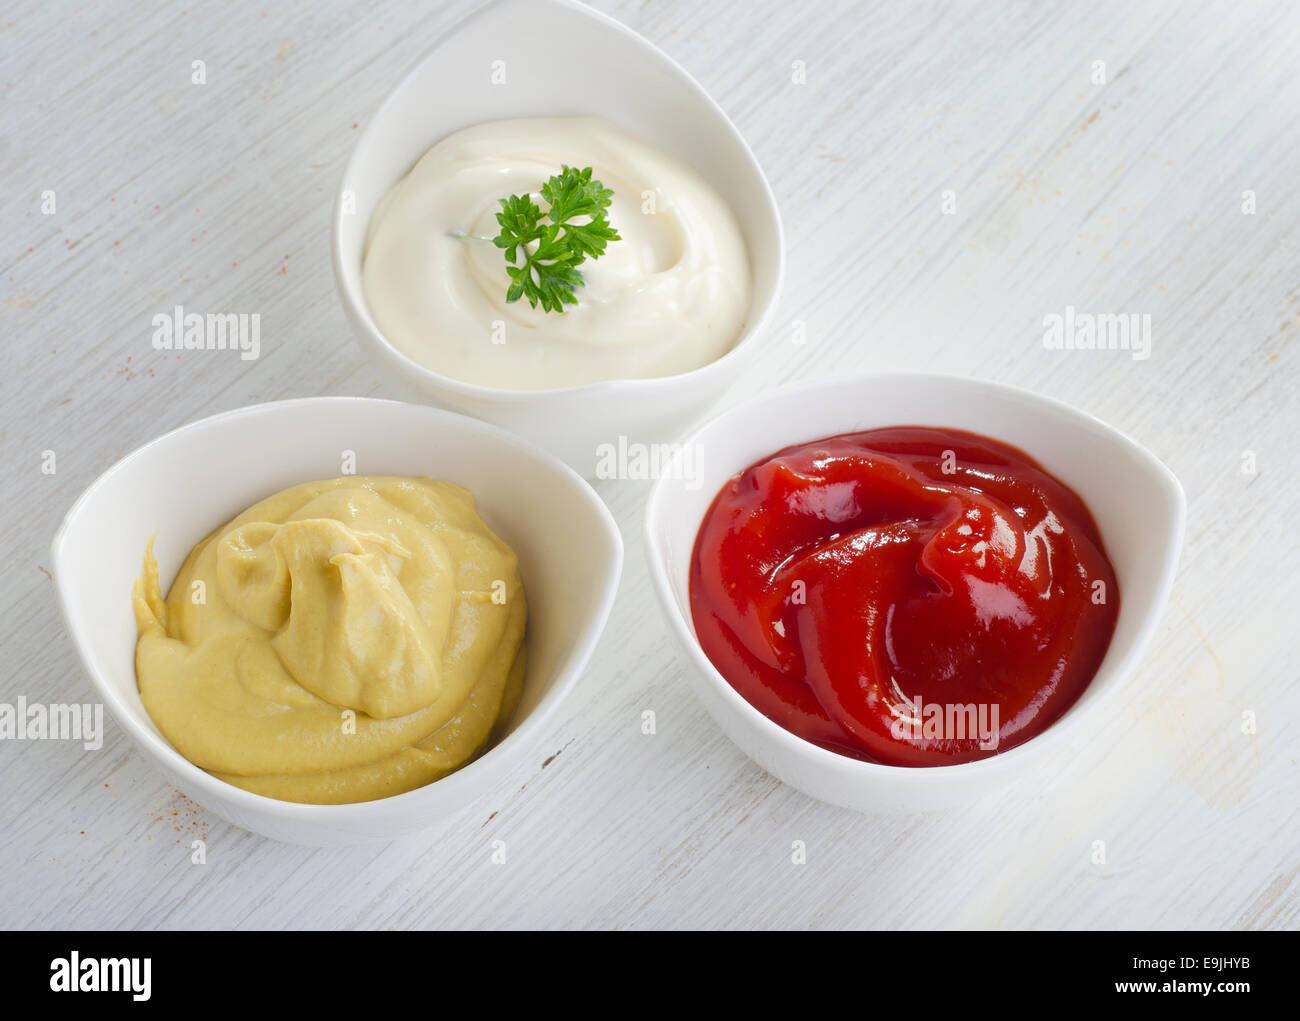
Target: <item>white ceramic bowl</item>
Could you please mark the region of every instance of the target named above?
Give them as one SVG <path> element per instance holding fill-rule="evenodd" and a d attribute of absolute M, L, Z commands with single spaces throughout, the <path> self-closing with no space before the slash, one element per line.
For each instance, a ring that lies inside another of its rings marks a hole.
<path fill-rule="evenodd" d="M 1104 703 L 1132 670 L 1158 622 L 1172 584 L 1184 529 L 1185 501 L 1175 476 L 1149 452 L 1091 416 L 1031 392 L 983 381 L 935 375 L 886 374 L 782 390 L 729 411 L 707 423 L 683 443 L 693 445 L 695 461 L 689 478 L 663 477 L 652 489 L 646 516 L 648 567 L 672 631 L 683 648 L 693 688 L 717 723 L 745 753 L 776 777 L 818 799 L 863 811 L 902 813 L 933 810 L 967 802 L 1063 757 L 1071 742 L 1106 725 Z M 1091 509 L 1118 577 L 1120 608 L 1112 643 L 1091 685 L 1061 719 L 1034 739 L 987 759 L 951 766 L 916 768 L 872 764 L 837 754 L 795 736 L 756 710 L 722 677 L 700 648 L 689 609 L 689 570 L 697 531 L 718 490 L 735 473 L 789 445 L 837 434 L 893 425 L 946 426 L 982 434 L 1017 446 L 1074 489 Z"/>
<path fill-rule="evenodd" d="M 120 726 L 177 788 L 238 826 L 287 842 L 324 845 L 386 840 L 426 827 L 477 800 L 486 811 L 497 806 L 486 800 L 536 769 L 537 744 L 557 706 L 572 688 L 602 632 L 621 575 L 622 543 L 616 523 L 589 485 L 558 460 L 498 428 L 453 413 L 390 401 L 347 397 L 326 397 L 262 404 L 204 419 L 164 435 L 124 458 L 93 483 L 69 510 L 52 543 L 54 580 L 69 633 L 98 694 Z M 348 805 L 310 805 L 278 801 L 228 785 L 188 762 L 165 739 L 141 703 L 133 664 L 137 634 L 129 597 L 151 534 L 165 591 L 188 551 L 208 533 L 257 500 L 297 483 L 340 476 L 346 450 L 355 453 L 356 474 L 430 475 L 469 487 L 486 522 L 517 551 L 529 606 L 527 629 L 528 667 L 522 699 L 505 736 L 479 759 L 431 785 L 390 798 Z"/>
<path fill-rule="evenodd" d="M 656 47 L 612 19 L 570 0 L 499 0 L 473 15 L 442 39 L 398 87 L 365 127 L 346 170 L 334 214 L 333 258 L 341 302 L 355 330 L 399 396 L 429 401 L 498 424 L 528 436 L 590 478 L 595 469 L 597 446 L 623 437 L 646 444 L 671 440 L 717 400 L 751 358 L 780 291 L 784 261 L 782 229 L 774 197 L 748 146 L 724 113 L 690 75 Z M 486 121 L 514 117 L 599 115 L 686 162 L 730 200 L 746 240 L 753 274 L 753 300 L 743 333 L 729 353 L 707 366 L 670 377 L 602 382 L 554 390 L 505 390 L 461 382 L 420 365 L 388 343 L 372 319 L 363 294 L 361 268 L 367 228 L 377 203 L 431 146 L 454 131 Z M 506 85 L 491 84 L 495 61 L 505 61 Z M 581 59 L 555 59 L 555 53 L 581 54 Z"/>

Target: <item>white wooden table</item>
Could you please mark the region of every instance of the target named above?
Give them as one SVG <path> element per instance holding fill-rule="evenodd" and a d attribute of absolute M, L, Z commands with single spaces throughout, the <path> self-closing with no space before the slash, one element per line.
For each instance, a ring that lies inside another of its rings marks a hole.
<path fill-rule="evenodd" d="M 790 380 L 869 370 L 936 369 L 1028 386 L 1096 413 L 1148 446 L 1180 476 L 1191 504 L 1186 549 L 1164 624 L 1104 730 L 1073 759 L 1003 795 L 938 817 L 867 818 L 815 802 L 763 773 L 725 739 L 690 693 L 646 581 L 641 534 L 644 482 L 600 483 L 627 537 L 627 566 L 614 615 L 588 671 L 536 754 L 537 772 L 425 834 L 381 847 L 317 850 L 280 845 L 223 824 L 167 786 L 111 722 L 101 751 L 66 742 L 0 742 L 0 925 L 36 927 L 883 926 L 1295 928 L 1300 922 L 1296 637 L 1300 317 L 1300 6 L 1288 2 L 905 4 L 598 0 L 596 5 L 656 42 L 702 81 L 748 137 L 779 198 L 788 235 L 789 279 L 760 364 L 727 398 L 731 402 Z M 48 572 L 48 543 L 63 513 L 87 483 L 135 446 L 186 421 L 253 402 L 317 394 L 385 394 L 338 308 L 328 254 L 329 206 L 358 129 L 405 70 L 475 3 L 148 3 L 114 14 L 41 0 L 12 0 L 0 22 L 0 158 L 3 501 L 0 595 L 3 701 L 80 702 L 90 691 L 60 624 Z M 262 313 L 262 358 L 177 359 L 151 349 L 151 317 L 176 305 Z M 1042 320 L 1065 310 L 1151 315 L 1152 356 L 1046 350 Z M 207 864 L 191 865 L 191 840 L 207 840 Z M 659 718 L 652 738 L 638 728 L 647 707 Z M 507 841 L 507 864 L 491 863 L 492 841 Z M 205 61 L 206 85 L 191 84 L 193 61 Z M 791 863 L 794 840 L 806 842 L 807 864 Z M 790 343 L 795 320 L 806 323 L 807 344 Z M 57 452 L 56 473 L 41 472 L 43 451 Z M 1256 734 L 1242 734 L 1242 712 L 1255 713 Z"/>

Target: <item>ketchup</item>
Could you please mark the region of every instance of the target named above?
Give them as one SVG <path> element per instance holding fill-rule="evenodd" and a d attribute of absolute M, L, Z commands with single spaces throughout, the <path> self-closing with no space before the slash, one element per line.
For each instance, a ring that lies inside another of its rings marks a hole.
<path fill-rule="evenodd" d="M 733 477 L 715 497 L 696 538 L 690 578 L 691 612 L 703 650 L 722 675 L 751 704 L 787 730 L 828 749 L 860 759 L 903 766 L 938 766 L 983 758 L 1031 739 L 1059 718 L 1089 685 L 1110 643 L 1120 602 L 1115 576 L 1092 516 L 1078 496 L 1019 449 L 973 433 L 935 428 L 896 427 L 836 436 L 782 450 Z"/>

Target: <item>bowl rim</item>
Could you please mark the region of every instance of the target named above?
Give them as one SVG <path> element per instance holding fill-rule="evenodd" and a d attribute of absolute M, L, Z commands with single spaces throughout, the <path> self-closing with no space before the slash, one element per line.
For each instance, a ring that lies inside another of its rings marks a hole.
<path fill-rule="evenodd" d="M 1081 710 L 1077 701 L 1061 718 L 1033 738 L 1003 752 L 969 762 L 920 768 L 860 760 L 828 750 L 787 730 L 754 707 L 726 679 L 705 654 L 692 624 L 679 609 L 671 588 L 660 532 L 670 501 L 669 490 L 677 480 L 670 471 L 654 482 L 645 507 L 644 537 L 650 580 L 677 640 L 690 658 L 688 677 L 694 687 L 703 687 L 761 742 L 778 746 L 821 772 L 864 781 L 885 780 L 921 785 L 996 776 L 1028 765 L 1079 732 L 1084 721 L 1092 719 L 1124 678 L 1136 667 L 1158 625 L 1172 588 L 1185 532 L 1186 498 L 1178 478 L 1154 454 L 1113 426 L 1065 402 L 1016 386 L 958 374 L 918 372 L 881 372 L 820 379 L 782 387 L 737 404 L 712 417 L 680 441 L 681 449 L 699 443 L 762 405 L 792 397 L 806 400 L 821 393 L 886 382 L 895 387 L 937 383 L 967 388 L 991 397 L 1009 398 L 1068 421 L 1071 428 L 1087 427 L 1128 449 L 1170 499 L 1171 509 L 1154 599 L 1140 610 L 1122 602 L 1120 613 L 1142 613 L 1135 634 L 1118 661 L 1108 667 L 1097 697 Z M 792 437 L 786 445 L 818 439 Z M 727 725 L 715 716 L 715 722 L 727 733 Z M 702 518 L 693 525 L 697 536 Z"/>
<path fill-rule="evenodd" d="M 97 476 L 67 509 L 51 541 L 52 573 L 62 620 L 87 677 L 117 723 L 164 771 L 174 771 L 198 792 L 237 809 L 299 823 L 347 825 L 382 815 L 419 814 L 422 801 L 448 797 L 477 780 L 484 763 L 509 744 L 511 756 L 524 751 L 525 740 L 532 743 L 571 692 L 604 631 L 622 577 L 624 549 L 621 533 L 607 505 L 581 476 L 554 455 L 507 430 L 472 417 L 426 405 L 383 398 L 331 395 L 263 402 L 210 415 L 179 426 L 143 443 Z M 186 433 L 202 434 L 229 420 L 329 408 L 339 414 L 361 405 L 407 410 L 477 429 L 489 442 L 511 447 L 536 459 L 567 482 L 593 508 L 612 555 L 601 579 L 594 626 L 575 647 L 570 669 L 514 729 L 466 765 L 432 783 L 390 797 L 343 804 L 319 804 L 285 801 L 233 786 L 192 763 L 163 737 L 147 729 L 103 676 L 98 658 L 92 655 L 84 629 L 71 611 L 71 587 L 76 584 L 73 570 L 65 561 L 63 548 L 71 521 L 102 486 L 132 463 L 148 457 L 156 447 Z M 437 823 L 437 816 L 426 819 L 425 826 Z M 491 765 L 492 770 L 506 765 L 503 761 Z"/>
<path fill-rule="evenodd" d="M 759 185 L 765 207 L 763 213 L 774 229 L 775 275 L 765 300 L 757 304 L 758 314 L 749 318 L 733 345 L 721 356 L 698 368 L 671 375 L 642 378 L 620 378 L 553 388 L 520 389 L 500 388 L 462 381 L 422 365 L 393 345 L 374 322 L 361 289 L 361 273 L 348 269 L 342 243 L 344 215 L 344 198 L 362 152 L 372 143 L 375 128 L 407 82 L 425 66 L 435 52 L 464 28 L 496 8 L 525 2 L 521 0 L 492 0 L 464 18 L 439 37 L 394 86 L 366 124 L 352 150 L 338 188 L 331 219 L 331 249 L 336 288 L 345 311 L 357 329 L 390 366 L 430 387 L 467 399 L 513 404 L 586 395 L 665 389 L 724 374 L 725 370 L 738 369 L 742 359 L 751 356 L 761 333 L 771 319 L 779 301 L 785 277 L 786 249 L 784 228 L 777 200 L 767 177 L 747 141 L 720 105 L 685 68 L 658 46 L 609 15 L 574 0 L 526 0 L 530 6 L 548 4 L 585 16 L 630 41 L 676 74 L 729 133 Z"/>

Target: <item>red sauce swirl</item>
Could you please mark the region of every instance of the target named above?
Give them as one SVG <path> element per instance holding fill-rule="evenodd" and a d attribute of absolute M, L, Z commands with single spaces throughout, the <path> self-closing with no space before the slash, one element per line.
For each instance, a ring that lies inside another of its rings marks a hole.
<path fill-rule="evenodd" d="M 930 767 L 982 758 L 1022 743 L 1058 720 L 1090 683 L 1110 643 L 1120 602 L 1115 575 L 1089 511 L 1077 495 L 1018 449 L 975 434 L 930 428 L 897 427 L 837 436 L 788 448 L 738 474 L 718 493 L 697 534 L 689 589 L 695 628 L 707 657 L 736 690 L 765 715 L 794 733 L 833 751 L 886 764 Z"/>

